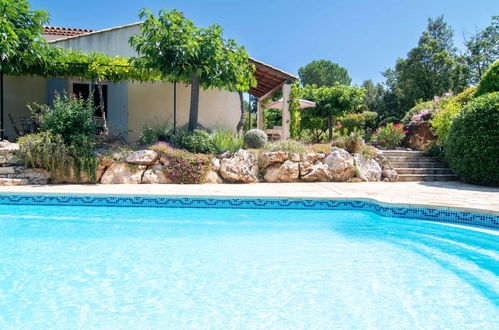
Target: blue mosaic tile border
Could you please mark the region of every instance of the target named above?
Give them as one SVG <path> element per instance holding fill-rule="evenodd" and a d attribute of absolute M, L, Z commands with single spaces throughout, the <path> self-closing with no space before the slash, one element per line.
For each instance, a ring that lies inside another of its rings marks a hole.
<path fill-rule="evenodd" d="M 270 199 L 210 198 L 149 197 L 107 196 L 73 195 L 32 195 L 0 194 L 0 205 L 34 205 L 57 206 L 130 207 L 184 208 L 229 208 L 252 209 L 305 209 L 328 210 L 355 210 L 372 212 L 382 216 L 445 222 L 499 229 L 499 216 L 489 214 L 473 213 L 440 209 L 422 208 L 414 208 L 383 206 L 374 202 L 349 200 L 320 200 Z"/>

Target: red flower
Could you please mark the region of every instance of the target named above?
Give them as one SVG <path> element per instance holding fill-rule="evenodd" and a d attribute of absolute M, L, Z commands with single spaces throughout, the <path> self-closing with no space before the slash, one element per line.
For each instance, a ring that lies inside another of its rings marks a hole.
<path fill-rule="evenodd" d="M 372 135 L 376 135 L 377 133 L 375 130 L 372 134 Z"/>

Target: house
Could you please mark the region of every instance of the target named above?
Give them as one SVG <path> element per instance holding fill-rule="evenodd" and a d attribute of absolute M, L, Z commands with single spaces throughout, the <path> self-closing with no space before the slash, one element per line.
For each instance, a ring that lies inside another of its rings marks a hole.
<path fill-rule="evenodd" d="M 173 123 L 174 107 L 174 84 L 160 81 L 150 82 L 125 81 L 117 83 L 104 82 L 103 86 L 104 104 L 110 130 L 117 132 L 125 132 L 129 141 L 135 141 L 139 137 L 144 124 L 159 123 L 157 124 Z M 56 92 L 77 93 L 86 96 L 90 95 L 91 81 L 78 79 L 54 78 L 48 79 L 37 77 L 17 77 L 7 76 L 4 80 L 4 115 L 10 115 L 15 123 L 20 123 L 21 119 L 30 115 L 26 105 L 35 102 L 42 104 L 51 104 Z M 130 36 L 140 33 L 140 22 L 97 31 L 54 27 L 45 27 L 44 36 L 50 45 L 82 50 L 88 52 L 101 52 L 111 56 L 133 57 L 137 55 L 128 42 Z M 240 117 L 240 101 L 237 93 L 216 89 L 200 90 L 199 115 L 199 126 L 209 129 L 224 128 L 235 129 Z M 290 85 L 297 77 L 255 59 L 249 59 L 256 68 L 255 77 L 258 84 L 248 92 L 258 98 L 258 127 L 263 129 L 263 120 L 261 103 L 282 88 L 285 99 L 289 95 Z M 179 83 L 175 85 L 176 119 L 177 127 L 186 126 L 189 118 L 190 86 Z M 17 137 L 11 122 L 5 119 L 5 137 L 12 140 Z M 283 112 L 283 137 L 289 137 L 289 114 L 287 110 Z"/>

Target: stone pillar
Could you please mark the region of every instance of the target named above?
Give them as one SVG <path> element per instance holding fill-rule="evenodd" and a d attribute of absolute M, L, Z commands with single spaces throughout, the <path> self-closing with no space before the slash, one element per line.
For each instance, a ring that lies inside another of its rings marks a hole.
<path fill-rule="evenodd" d="M 286 140 L 290 138 L 290 123 L 289 102 L 291 90 L 291 84 L 287 83 L 283 85 L 282 92 L 283 96 L 282 123 L 282 140 Z"/>
<path fill-rule="evenodd" d="M 261 102 L 261 100 L 258 100 L 257 103 L 257 128 L 263 131 L 264 125 L 263 108 Z"/>

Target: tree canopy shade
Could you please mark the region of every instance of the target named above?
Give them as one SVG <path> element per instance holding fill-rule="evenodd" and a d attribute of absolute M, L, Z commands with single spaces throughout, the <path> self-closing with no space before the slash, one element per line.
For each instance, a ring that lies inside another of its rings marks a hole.
<path fill-rule="evenodd" d="M 328 60 L 315 60 L 303 67 L 299 69 L 298 73 L 303 86 L 310 85 L 315 85 L 319 87 L 332 87 L 335 83 L 339 83 L 343 85 L 350 85 L 351 79 L 347 70 L 338 64 Z"/>
<path fill-rule="evenodd" d="M 355 111 L 361 108 L 364 102 L 365 90 L 362 88 L 346 86 L 337 83 L 330 87 L 325 87 L 307 86 L 303 88 L 301 96 L 308 100 L 316 101 L 316 107 L 302 110 L 303 111 L 318 117 L 327 118 L 328 122 L 329 136 L 329 140 L 332 140 L 332 123 L 334 117 L 339 117 L 350 111 Z"/>
<path fill-rule="evenodd" d="M 256 82 L 253 76 L 254 68 L 250 63 L 247 52 L 232 39 L 227 40 L 223 38 L 223 29 L 218 25 L 213 25 L 207 28 L 199 28 L 195 26 L 193 21 L 184 17 L 182 13 L 176 10 L 160 10 L 157 16 L 148 10 L 144 10 L 139 14 L 140 18 L 145 20 L 141 27 L 141 35 L 130 37 L 130 43 L 141 57 L 134 59 L 138 66 L 159 71 L 163 79 L 179 81 L 191 84 L 191 97 L 189 123 L 189 130 L 197 129 L 198 121 L 199 91 L 201 86 L 206 89 L 211 88 L 219 88 L 242 93 L 249 90 Z"/>

